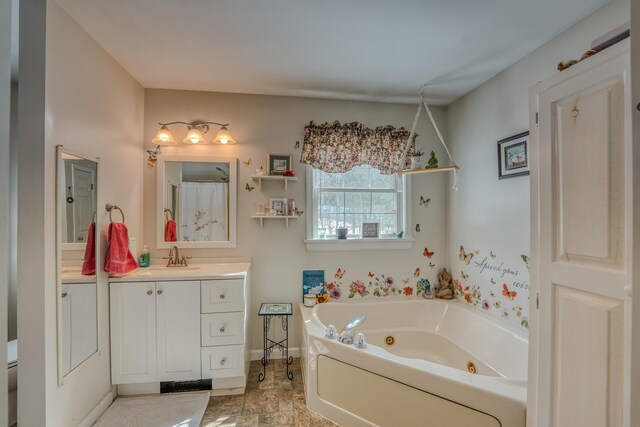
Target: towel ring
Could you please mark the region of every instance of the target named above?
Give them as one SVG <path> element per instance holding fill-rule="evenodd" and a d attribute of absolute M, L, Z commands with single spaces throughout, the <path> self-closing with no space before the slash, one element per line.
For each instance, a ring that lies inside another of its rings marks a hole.
<path fill-rule="evenodd" d="M 105 208 L 109 213 L 110 222 L 114 223 L 113 222 L 112 216 L 112 212 L 114 209 L 120 211 L 122 218 L 122 223 L 125 223 L 125 217 L 123 212 L 121 208 L 116 205 L 109 203 L 108 203 Z"/>
<path fill-rule="evenodd" d="M 168 213 L 170 217 L 169 218 L 170 220 L 174 220 L 174 216 L 171 210 L 167 208 L 164 209 L 165 218 L 166 220 L 167 213 Z"/>

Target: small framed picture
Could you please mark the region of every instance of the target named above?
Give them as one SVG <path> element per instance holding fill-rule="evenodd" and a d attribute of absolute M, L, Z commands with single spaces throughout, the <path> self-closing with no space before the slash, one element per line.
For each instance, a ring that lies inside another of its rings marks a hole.
<path fill-rule="evenodd" d="M 284 155 L 268 154 L 268 159 L 267 163 L 268 167 L 268 175 L 283 175 L 285 171 L 291 170 L 292 164 L 292 155 Z"/>
<path fill-rule="evenodd" d="M 270 198 L 269 209 L 269 216 L 288 216 L 288 198 Z"/>
<path fill-rule="evenodd" d="M 528 175 L 530 171 L 529 157 L 530 158 L 528 139 L 529 139 L 529 132 L 524 132 L 498 141 L 498 155 L 499 179 L 509 178 L 517 176 Z"/>
<path fill-rule="evenodd" d="M 379 236 L 379 223 L 362 223 L 362 237 L 365 238 L 378 238 Z"/>

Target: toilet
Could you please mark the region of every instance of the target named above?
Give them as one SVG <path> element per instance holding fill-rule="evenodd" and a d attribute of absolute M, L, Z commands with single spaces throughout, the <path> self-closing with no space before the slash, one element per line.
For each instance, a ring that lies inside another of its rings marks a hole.
<path fill-rule="evenodd" d="M 17 340 L 14 340 L 7 343 L 8 379 L 8 421 L 9 419 L 8 425 L 13 426 L 17 424 L 17 371 L 18 367 L 17 356 Z"/>

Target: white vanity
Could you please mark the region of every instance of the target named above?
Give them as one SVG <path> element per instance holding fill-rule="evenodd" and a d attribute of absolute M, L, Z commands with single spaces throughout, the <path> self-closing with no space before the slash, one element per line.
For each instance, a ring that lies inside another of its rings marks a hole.
<path fill-rule="evenodd" d="M 243 393 L 246 385 L 250 360 L 248 347 L 250 290 L 250 262 L 194 264 L 187 267 L 168 267 L 157 265 L 138 270 L 124 277 L 110 278 L 110 311 L 112 383 L 119 385 L 118 394 L 156 393 L 160 391 L 160 382 L 212 379 L 212 393 Z"/>

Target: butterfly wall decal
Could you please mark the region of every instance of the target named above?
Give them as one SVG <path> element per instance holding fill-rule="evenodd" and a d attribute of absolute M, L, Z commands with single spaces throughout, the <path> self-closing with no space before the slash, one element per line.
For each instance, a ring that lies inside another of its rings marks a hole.
<path fill-rule="evenodd" d="M 501 303 L 500 301 L 496 301 L 495 303 L 494 301 L 494 306 L 497 310 L 498 309 L 501 307 Z"/>
<path fill-rule="evenodd" d="M 478 255 L 480 252 L 480 250 L 474 250 L 474 254 Z"/>
<path fill-rule="evenodd" d="M 402 279 L 402 280 L 405 285 L 409 284 L 410 279 L 408 278 L 406 279 Z"/>
<path fill-rule="evenodd" d="M 420 268 L 416 268 L 416 269 L 414 273 L 414 277 L 419 277 L 420 275 Z"/>
<path fill-rule="evenodd" d="M 435 264 L 434 264 L 430 262 L 429 261 L 428 267 L 431 269 L 433 269 L 435 266 Z"/>
<path fill-rule="evenodd" d="M 369 278 L 372 278 L 376 275 L 372 272 L 369 272 L 368 275 Z"/>
<path fill-rule="evenodd" d="M 421 230 L 420 224 L 416 224 L 415 230 L 417 231 L 415 232 L 420 232 Z"/>
<path fill-rule="evenodd" d="M 465 262 L 466 265 L 469 265 L 474 255 L 474 253 L 466 253 L 463 246 L 461 244 L 460 248 L 459 259 L 464 262 Z"/>
<path fill-rule="evenodd" d="M 469 277 L 469 275 L 464 273 L 464 271 L 461 271 L 461 275 L 464 280 L 467 280 Z"/>
<path fill-rule="evenodd" d="M 419 206 L 429 207 L 428 206 L 428 205 L 431 200 L 431 198 L 427 198 L 426 200 L 423 196 L 420 196 Z"/>
<path fill-rule="evenodd" d="M 147 165 L 152 168 L 153 168 L 157 161 L 157 157 L 160 153 L 161 147 L 162 146 L 158 145 L 155 150 L 146 150 L 146 151 L 149 155 L 147 161 Z"/>
<path fill-rule="evenodd" d="M 530 257 L 526 255 L 521 255 L 522 260 L 524 261 L 528 270 L 530 270 Z"/>
<path fill-rule="evenodd" d="M 339 267 L 334 276 L 337 279 L 342 279 L 343 276 L 346 271 L 347 270 L 341 270 Z"/>
<path fill-rule="evenodd" d="M 252 160 L 250 157 L 248 160 L 244 161 L 241 162 L 246 166 L 251 166 L 252 164 Z"/>
<path fill-rule="evenodd" d="M 253 186 L 251 186 L 247 183 L 245 187 L 245 190 L 250 192 L 254 190 L 256 188 Z"/>
<path fill-rule="evenodd" d="M 424 251 L 423 252 L 423 256 L 425 256 L 430 259 L 432 258 L 435 253 L 435 251 L 429 251 L 428 248 L 425 247 Z"/>
<path fill-rule="evenodd" d="M 509 291 L 509 289 L 508 288 L 506 284 L 507 283 L 503 284 L 503 289 L 502 294 L 510 300 L 515 300 L 513 299 L 517 296 L 517 292 L 515 291 Z"/>
<path fill-rule="evenodd" d="M 297 140 L 294 145 L 294 149 L 296 149 L 300 148 L 300 142 L 301 141 Z"/>

